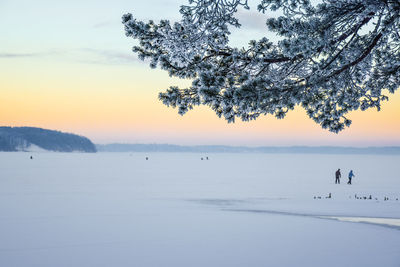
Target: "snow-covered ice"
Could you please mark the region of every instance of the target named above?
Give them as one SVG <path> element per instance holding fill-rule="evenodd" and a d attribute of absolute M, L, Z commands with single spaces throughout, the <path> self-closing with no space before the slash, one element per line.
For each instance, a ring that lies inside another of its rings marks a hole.
<path fill-rule="evenodd" d="M 356 155 L 234 154 L 148 153 L 98 153 L 94 154 L 64 153 L 19 153 L 0 153 L 0 266 L 12 267 L 129 266 L 208 266 L 400 266 L 400 156 Z M 339 167 L 342 171 L 341 185 L 334 185 L 334 173 Z M 353 185 L 347 185 L 347 172 L 354 169 Z M 333 198 L 326 198 L 330 192 Z"/>

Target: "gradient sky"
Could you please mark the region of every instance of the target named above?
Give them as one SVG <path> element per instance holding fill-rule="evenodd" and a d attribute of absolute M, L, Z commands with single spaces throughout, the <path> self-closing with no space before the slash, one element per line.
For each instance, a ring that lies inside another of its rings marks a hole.
<path fill-rule="evenodd" d="M 177 115 L 177 110 L 164 106 L 157 98 L 158 92 L 163 91 L 171 85 L 185 85 L 191 82 L 170 78 L 164 71 L 150 69 L 147 63 L 139 61 L 130 49 L 136 42 L 125 36 L 121 18 L 124 13 L 131 12 L 138 18 L 143 20 L 164 18 L 175 20 L 179 17 L 179 5 L 187 3 L 183 0 L 150 0 L 78 1 L 74 0 L 62 1 L 39 0 L 35 1 L 0 0 L 0 126 L 34 126 L 80 134 L 89 137 L 94 143 L 108 143 L 112 142 L 135 143 L 212 144 L 241 145 L 338 145 L 355 146 L 400 145 L 400 94 L 398 90 L 383 106 L 381 111 L 352 112 L 348 117 L 353 120 L 352 126 L 339 134 L 334 134 L 322 129 L 307 117 L 301 107 L 292 112 L 282 121 L 270 116 L 260 118 L 252 122 L 230 124 L 219 118 L 208 107 L 198 107 L 183 116 Z M 265 18 L 254 11 L 250 13 L 241 12 L 242 31 L 233 31 L 233 44 L 244 45 L 252 38 L 258 38 L 266 34 L 270 38 L 274 37 L 263 27 Z"/>

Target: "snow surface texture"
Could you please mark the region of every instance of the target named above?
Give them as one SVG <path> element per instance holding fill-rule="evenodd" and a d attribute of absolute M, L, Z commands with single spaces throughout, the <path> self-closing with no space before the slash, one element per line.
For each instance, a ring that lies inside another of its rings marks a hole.
<path fill-rule="evenodd" d="M 71 154 L 66 153 L 0 153 L 0 266 L 14 267 L 127 266 L 202 266 L 326 266 L 400 266 L 400 228 L 397 224 L 400 218 L 400 181 L 400 156 L 346 155 L 230 154 L 128 153 Z M 334 173 L 338 167 L 342 170 L 341 185 L 334 185 Z M 349 168 L 354 170 L 353 185 L 346 185 Z M 356 194 L 358 198 L 371 195 L 373 199 L 355 199 Z M 332 199 L 325 198 L 331 192 Z"/>

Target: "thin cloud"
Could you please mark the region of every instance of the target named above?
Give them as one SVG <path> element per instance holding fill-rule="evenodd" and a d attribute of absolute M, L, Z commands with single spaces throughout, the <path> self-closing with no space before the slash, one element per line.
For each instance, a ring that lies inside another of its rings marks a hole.
<path fill-rule="evenodd" d="M 100 22 L 93 25 L 93 28 L 105 28 L 115 26 L 115 22 L 113 21 L 102 21 L 104 22 Z"/>
<path fill-rule="evenodd" d="M 43 55 L 43 53 L 0 53 L 0 58 L 19 58 L 34 57 L 38 57 Z"/>
<path fill-rule="evenodd" d="M 119 65 L 122 65 L 136 63 L 141 62 L 134 53 L 127 53 L 111 50 L 105 50 L 89 48 L 85 48 L 81 50 L 83 51 L 82 52 L 89 54 L 87 59 L 85 60 L 79 60 L 82 62 L 94 64 Z"/>
<path fill-rule="evenodd" d="M 36 52 L 26 53 L 16 53 L 6 52 L 0 53 L 0 58 L 28 58 L 39 57 L 43 57 L 53 55 L 57 55 L 65 53 L 65 51 L 57 51 L 51 50 L 53 51 Z"/>
<path fill-rule="evenodd" d="M 88 48 L 79 48 L 75 49 L 72 49 L 60 51 L 35 52 L 29 53 L 14 53 L 6 52 L 0 53 L 0 59 L 38 58 L 42 58 L 56 55 L 57 57 L 52 59 L 59 60 L 72 60 L 76 62 L 95 64 L 108 65 L 126 65 L 141 62 L 134 53 L 127 51 L 128 52 L 123 52 L 112 50 L 107 50 Z"/>

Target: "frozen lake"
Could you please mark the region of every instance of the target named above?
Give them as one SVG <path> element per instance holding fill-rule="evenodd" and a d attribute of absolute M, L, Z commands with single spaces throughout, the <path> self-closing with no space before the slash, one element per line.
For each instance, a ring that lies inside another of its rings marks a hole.
<path fill-rule="evenodd" d="M 400 266 L 400 156 L 353 155 L 249 154 L 132 153 L 101 153 L 91 154 L 69 153 L 0 153 L 0 266 L 11 267 L 64 267 L 113 266 L 117 267 L 202 266 L 256 267 L 261 266 Z M 338 167 L 342 170 L 341 185 L 334 184 L 334 173 Z M 346 185 L 349 169 L 354 171 L 353 185 Z M 326 198 L 330 192 L 333 198 Z"/>

